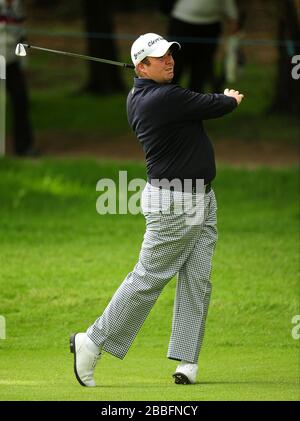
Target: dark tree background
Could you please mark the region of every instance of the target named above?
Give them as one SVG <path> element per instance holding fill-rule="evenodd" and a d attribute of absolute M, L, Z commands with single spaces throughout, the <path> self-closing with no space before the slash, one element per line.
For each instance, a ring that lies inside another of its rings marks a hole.
<path fill-rule="evenodd" d="M 300 54 L 300 34 L 299 11 L 297 9 L 295 0 L 281 0 L 277 2 L 278 10 L 278 39 L 286 42 L 278 46 L 277 78 L 275 84 L 275 93 L 271 109 L 272 112 L 291 114 L 300 116 L 300 80 L 293 80 L 291 73 L 293 65 L 291 63 L 292 56 Z"/>
<path fill-rule="evenodd" d="M 248 0 L 235 0 L 246 21 L 258 25 L 257 18 L 264 11 L 264 23 L 260 22 L 261 28 L 268 30 L 268 27 L 277 26 L 277 34 L 273 36 L 282 42 L 278 46 L 277 75 L 274 84 L 274 94 L 270 102 L 270 112 L 300 115 L 300 81 L 292 79 L 291 72 L 293 66 L 291 62 L 292 56 L 300 54 L 300 0 Z M 38 7 L 47 11 L 47 16 L 53 18 L 56 14 L 66 20 L 73 18 L 81 18 L 84 25 L 84 30 L 89 33 L 96 33 L 112 35 L 115 33 L 113 14 L 122 11 L 129 13 L 140 10 L 150 10 L 161 11 L 161 7 L 173 3 L 173 0 L 115 0 L 108 2 L 101 0 L 65 0 L 61 2 L 57 0 L 27 0 L 35 9 Z M 88 70 L 88 79 L 83 89 L 94 94 L 108 94 L 124 91 L 124 83 L 122 77 L 123 70 L 117 67 L 93 62 L 87 62 Z M 121 61 L 118 54 L 116 41 L 112 38 L 88 37 L 87 42 L 87 54 L 98 57 Z"/>
<path fill-rule="evenodd" d="M 278 10 L 279 11 L 278 26 L 278 40 L 286 40 L 286 43 L 278 47 L 277 79 L 275 86 L 275 94 L 271 109 L 275 112 L 297 115 L 300 115 L 300 85 L 299 80 L 294 80 L 291 74 L 292 66 L 291 62 L 292 56 L 300 54 L 300 34 L 299 15 L 297 12 L 296 4 L 294 0 L 286 0 L 280 2 Z"/>
<path fill-rule="evenodd" d="M 273 36 L 275 40 L 279 41 L 277 48 L 278 52 L 278 56 L 277 60 L 274 64 L 276 67 L 276 77 L 274 82 L 273 97 L 271 97 L 269 111 L 275 113 L 299 116 L 300 112 L 300 81 L 293 79 L 291 74 L 293 65 L 291 62 L 293 56 L 300 54 L 300 0 L 253 0 L 250 2 L 247 0 L 235 0 L 240 10 L 244 16 L 244 20 L 250 25 L 250 33 L 255 31 L 255 27 L 261 30 L 269 31 L 271 37 Z M 276 33 L 273 34 L 273 28 L 276 28 Z M 246 27 L 246 37 L 248 31 Z"/>
<path fill-rule="evenodd" d="M 88 66 L 89 70 L 87 82 L 83 90 L 93 94 L 110 94 L 124 91 L 125 87 L 118 67 L 89 61 Z M 110 35 L 114 35 L 113 14 L 113 10 L 110 2 L 99 0 L 83 0 L 82 4 L 84 15 L 85 31 L 90 34 L 101 33 Z M 90 36 L 87 39 L 87 55 L 119 61 L 115 39 L 109 37 L 105 38 L 101 38 Z"/>

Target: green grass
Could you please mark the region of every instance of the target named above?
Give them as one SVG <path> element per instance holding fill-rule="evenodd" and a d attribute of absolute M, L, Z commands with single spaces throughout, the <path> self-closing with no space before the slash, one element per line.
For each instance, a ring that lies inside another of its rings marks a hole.
<path fill-rule="evenodd" d="M 144 164 L 82 160 L 56 160 L 44 159 L 29 161 L 2 159 L 0 163 L 0 236 L 1 240 L 0 269 L 0 314 L 6 317 L 8 339 L 0 341 L 0 400 L 280 400 L 299 400 L 299 342 L 291 337 L 291 318 L 299 312 L 298 270 L 299 266 L 299 206 L 298 197 L 299 181 L 297 168 L 245 170 L 222 167 L 219 171 L 215 186 L 219 207 L 219 240 L 214 261 L 212 302 L 210 307 L 204 344 L 200 359 L 199 383 L 193 386 L 182 387 L 172 384 L 171 375 L 177 363 L 166 358 L 171 322 L 175 279 L 167 285 L 125 359 L 121 361 L 105 353 L 96 370 L 97 389 L 80 388 L 72 372 L 73 360 L 68 348 L 69 333 L 84 330 L 101 314 L 119 284 L 136 263 L 145 225 L 142 215 L 97 215 L 95 207 L 98 194 L 95 189 L 97 181 L 104 177 L 117 179 L 119 170 L 128 170 L 128 179 L 144 176 Z"/>

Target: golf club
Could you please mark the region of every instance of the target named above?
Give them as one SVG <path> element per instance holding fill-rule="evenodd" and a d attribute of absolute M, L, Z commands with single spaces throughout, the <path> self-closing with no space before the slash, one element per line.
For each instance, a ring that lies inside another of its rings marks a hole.
<path fill-rule="evenodd" d="M 123 63 L 115 61 L 100 58 L 74 53 L 57 50 L 50 49 L 21 43 L 18 43 L 16 47 L 15 54 L 18 56 L 26 56 L 27 54 L 25 50 L 30 48 L 48 52 L 69 56 L 102 63 L 114 65 L 126 68 L 134 68 L 134 64 Z"/>

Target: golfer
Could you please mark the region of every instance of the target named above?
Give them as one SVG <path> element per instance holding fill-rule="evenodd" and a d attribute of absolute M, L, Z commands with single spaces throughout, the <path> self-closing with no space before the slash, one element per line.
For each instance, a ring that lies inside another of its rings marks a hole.
<path fill-rule="evenodd" d="M 176 384 L 192 384 L 196 382 L 199 355 L 203 339 L 212 286 L 210 281 L 212 258 L 217 239 L 216 198 L 211 185 L 216 173 L 213 147 L 203 127 L 202 120 L 217 118 L 233 111 L 243 99 L 243 95 L 234 90 L 225 89 L 224 94 L 204 94 L 191 91 L 171 83 L 174 73 L 174 53 L 182 47 L 176 42 L 169 42 L 159 35 L 148 33 L 139 37 L 132 45 L 131 56 L 135 69 L 134 85 L 128 95 L 127 104 L 128 120 L 144 150 L 147 168 L 147 183 L 142 194 L 142 210 L 146 220 L 146 230 L 137 264 L 120 285 L 102 315 L 83 333 L 72 334 L 69 347 L 74 354 L 74 372 L 79 383 L 84 386 L 95 386 L 94 375 L 95 366 L 103 351 L 123 359 L 153 306 L 166 284 L 177 274 L 177 285 L 174 303 L 172 329 L 167 356 L 179 362 L 173 376 Z"/>

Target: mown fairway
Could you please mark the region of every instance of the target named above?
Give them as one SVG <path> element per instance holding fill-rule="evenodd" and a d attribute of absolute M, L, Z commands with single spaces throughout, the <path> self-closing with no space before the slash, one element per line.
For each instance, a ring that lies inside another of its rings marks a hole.
<path fill-rule="evenodd" d="M 144 232 L 143 215 L 99 215 L 96 211 L 96 183 L 101 178 L 118 179 L 118 170 L 128 170 L 128 179 L 145 176 L 143 163 L 82 160 L 50 160 L 22 161 L 5 159 L 0 161 L 0 315 L 6 316 L 7 340 L 0 340 L 0 400 L 280 400 L 299 400 L 299 342 L 292 338 L 292 317 L 299 312 L 298 266 L 299 262 L 299 230 L 298 173 L 296 168 L 278 170 L 260 169 L 253 171 L 220 167 L 214 186 L 219 206 L 219 240 L 214 261 L 213 280 L 214 287 L 204 344 L 200 359 L 199 383 L 193 386 L 175 386 L 171 378 L 176 362 L 165 359 L 170 331 L 175 280 L 170 282 L 160 297 L 126 358 L 122 361 L 105 354 L 96 371 L 97 388 L 92 390 L 79 386 L 73 374 L 73 359 L 68 347 L 69 333 L 85 330 L 103 310 L 117 287 L 136 262 Z"/>

